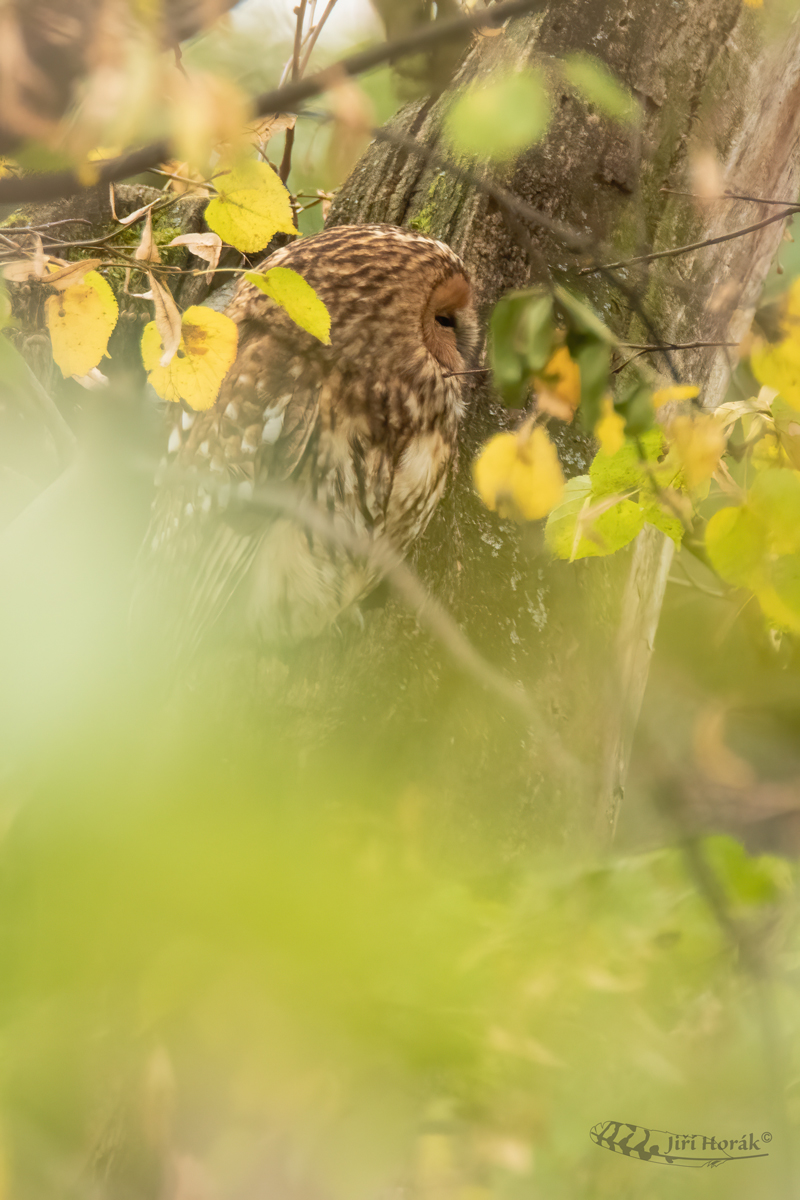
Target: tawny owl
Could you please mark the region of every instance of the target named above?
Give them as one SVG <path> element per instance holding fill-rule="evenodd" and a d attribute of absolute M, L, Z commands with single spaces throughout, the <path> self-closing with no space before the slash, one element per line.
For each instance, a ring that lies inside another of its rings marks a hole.
<path fill-rule="evenodd" d="M 386 224 L 334 228 L 297 241 L 267 258 L 262 268 L 289 267 L 302 275 L 326 305 L 332 318 L 329 347 L 300 328 L 263 293 L 243 280 L 226 312 L 239 326 L 239 353 L 213 408 L 201 413 L 176 410 L 169 440 L 169 466 L 156 499 L 143 554 L 162 617 L 172 614 L 176 654 L 192 648 L 221 617 L 228 631 L 268 642 L 293 641 L 316 634 L 379 581 L 379 567 L 288 518 L 247 503 L 260 482 L 289 482 L 337 521 L 367 539 L 387 539 L 402 554 L 424 530 L 442 494 L 456 446 L 458 423 L 463 411 L 463 370 L 470 364 L 478 339 L 469 278 L 458 256 L 443 243 Z"/>

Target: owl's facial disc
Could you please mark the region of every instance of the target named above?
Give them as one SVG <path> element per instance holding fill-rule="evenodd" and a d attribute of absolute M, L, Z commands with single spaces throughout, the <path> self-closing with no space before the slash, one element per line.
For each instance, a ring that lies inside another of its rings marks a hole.
<path fill-rule="evenodd" d="M 467 279 L 461 274 L 450 276 L 435 287 L 423 312 L 422 332 L 425 344 L 432 355 L 446 371 L 459 371 L 470 361 L 477 342 L 477 324 L 471 301 L 471 289 Z"/>

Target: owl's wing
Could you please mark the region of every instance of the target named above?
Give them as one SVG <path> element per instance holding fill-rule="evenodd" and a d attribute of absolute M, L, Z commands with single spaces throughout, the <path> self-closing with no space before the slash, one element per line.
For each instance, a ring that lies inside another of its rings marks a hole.
<path fill-rule="evenodd" d="M 319 420 L 319 370 L 284 339 L 268 331 L 262 320 L 244 320 L 240 328 L 240 350 L 214 407 L 204 413 L 177 412 L 170 438 L 167 470 L 155 500 L 149 530 L 142 550 L 134 608 L 137 625 L 150 640 L 158 630 L 158 651 L 168 662 L 191 656 L 210 629 L 219 621 L 247 574 L 270 527 L 272 516 L 256 504 L 258 483 L 287 481 L 297 473 Z M 241 502 L 254 498 L 252 508 Z"/>

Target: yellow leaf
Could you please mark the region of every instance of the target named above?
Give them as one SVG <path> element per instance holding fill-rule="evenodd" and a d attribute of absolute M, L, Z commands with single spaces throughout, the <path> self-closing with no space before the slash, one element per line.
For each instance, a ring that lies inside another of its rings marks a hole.
<path fill-rule="evenodd" d="M 752 464 L 759 470 L 789 466 L 789 460 L 778 437 L 773 433 L 768 432 L 759 437 L 753 444 L 752 453 Z"/>
<path fill-rule="evenodd" d="M 689 490 L 693 490 L 708 480 L 716 469 L 727 445 L 723 424 L 710 414 L 700 414 L 696 416 L 679 415 L 670 422 L 666 429 L 667 437 L 679 461 Z"/>
<path fill-rule="evenodd" d="M 236 324 L 227 316 L 205 307 L 192 306 L 183 314 L 180 342 L 176 353 L 165 367 L 160 365 L 164 350 L 155 320 L 144 328 L 141 345 L 142 356 L 150 384 L 162 399 L 174 402 L 184 401 L 193 409 L 206 410 L 214 404 L 223 380 L 236 358 L 238 331 Z"/>
<path fill-rule="evenodd" d="M 610 395 L 606 395 L 601 402 L 601 415 L 595 426 L 594 434 L 599 443 L 601 450 L 608 455 L 612 455 L 622 448 L 624 441 L 625 420 L 614 408 L 613 399 Z"/>
<path fill-rule="evenodd" d="M 325 344 L 330 345 L 331 320 L 328 310 L 315 291 L 299 273 L 287 268 L 275 267 L 264 273 L 254 272 L 245 273 L 245 278 L 281 306 L 294 322 Z"/>
<path fill-rule="evenodd" d="M 667 403 L 683 401 L 693 399 L 699 395 L 699 387 L 692 385 L 676 385 L 654 391 L 652 399 L 653 406 L 657 408 Z"/>
<path fill-rule="evenodd" d="M 51 338 L 53 357 L 65 377 L 86 375 L 99 364 L 106 352 L 109 338 L 116 325 L 118 317 L 118 306 L 111 287 L 98 273 L 92 270 L 85 274 L 79 282 L 48 298 L 45 305 L 45 315 Z"/>
<path fill-rule="evenodd" d="M 580 402 L 581 392 L 580 368 L 576 362 L 572 359 L 566 346 L 560 346 L 553 354 L 541 373 L 534 377 L 533 383 L 536 391 L 539 409 L 559 419 L 570 422 Z"/>
<path fill-rule="evenodd" d="M 800 343 L 795 335 L 791 335 L 774 344 L 762 343 L 753 348 L 750 361 L 751 368 L 757 380 L 761 383 L 777 390 L 791 408 L 800 409 Z"/>
<path fill-rule="evenodd" d="M 536 426 L 530 431 L 498 433 L 488 442 L 474 464 L 473 471 L 476 488 L 487 507 L 503 516 L 519 520 L 534 520 L 546 516 L 560 500 L 564 489 L 564 480 L 556 449 L 543 428 Z"/>
<path fill-rule="evenodd" d="M 207 225 L 225 241 L 244 253 L 251 253 L 264 248 L 277 231 L 297 235 L 293 221 L 289 194 L 279 178 L 267 163 L 245 160 L 232 169 L 215 176 L 213 180 L 218 196 L 209 202 L 205 214 Z"/>

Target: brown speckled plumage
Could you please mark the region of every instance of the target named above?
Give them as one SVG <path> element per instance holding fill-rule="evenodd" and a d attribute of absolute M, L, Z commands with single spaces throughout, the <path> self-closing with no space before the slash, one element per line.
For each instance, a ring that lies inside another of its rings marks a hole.
<path fill-rule="evenodd" d="M 213 408 L 200 414 L 177 409 L 168 444 L 168 461 L 178 465 L 159 490 L 144 551 L 147 576 L 173 615 L 181 650 L 192 646 L 222 614 L 244 634 L 268 641 L 294 640 L 317 633 L 378 581 L 376 568 L 313 536 L 290 519 L 240 505 L 261 481 L 290 481 L 337 519 L 374 538 L 386 537 L 404 553 L 426 526 L 443 491 L 462 412 L 462 379 L 451 374 L 468 366 L 478 337 L 467 275 L 458 257 L 444 244 L 392 226 L 350 226 L 304 238 L 270 256 L 262 267 L 287 266 L 304 276 L 327 306 L 331 316 L 331 346 L 326 346 L 294 324 L 283 311 L 251 284 L 241 283 L 227 311 L 239 326 L 239 353 Z"/>

